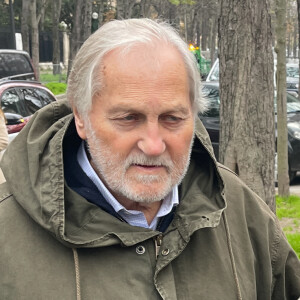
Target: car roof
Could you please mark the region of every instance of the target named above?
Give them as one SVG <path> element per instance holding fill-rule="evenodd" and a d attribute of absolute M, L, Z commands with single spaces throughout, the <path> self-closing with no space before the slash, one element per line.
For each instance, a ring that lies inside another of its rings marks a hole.
<path fill-rule="evenodd" d="M 14 53 L 23 54 L 30 57 L 28 52 L 22 50 L 8 49 L 0 49 L 0 54 L 3 53 Z"/>
<path fill-rule="evenodd" d="M 1 93 L 4 89 L 16 87 L 33 87 L 40 88 L 47 91 L 48 92 L 55 98 L 56 98 L 54 94 L 46 87 L 40 82 L 36 81 L 20 80 L 1 80 L 0 78 L 0 91 Z"/>
<path fill-rule="evenodd" d="M 33 85 L 38 86 L 42 86 L 42 84 L 41 82 L 32 80 L 33 81 L 27 80 L 12 80 L 5 78 L 4 79 L 0 79 L 0 86 L 3 85 L 14 85 L 12 86 L 28 85 L 32 86 Z"/>
<path fill-rule="evenodd" d="M 219 89 L 219 82 L 203 82 L 202 86 L 205 87 L 212 87 L 216 89 Z"/>

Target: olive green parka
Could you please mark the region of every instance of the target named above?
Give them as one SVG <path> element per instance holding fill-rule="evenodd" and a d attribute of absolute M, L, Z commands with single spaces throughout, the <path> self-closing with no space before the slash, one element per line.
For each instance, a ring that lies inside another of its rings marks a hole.
<path fill-rule="evenodd" d="M 74 126 L 71 110 L 65 102 L 56 102 L 42 109 L 36 114 L 9 146 L 2 161 L 2 168 L 7 181 L 0 188 L 0 299 L 16 300 L 83 299 L 87 300 L 102 299 L 115 299 L 216 300 L 247 299 L 272 300 L 297 299 L 300 295 L 300 263 L 281 230 L 277 219 L 264 202 L 229 170 L 216 163 L 207 133 L 200 121 L 197 123 L 196 138 L 189 170 L 180 187 L 180 202 L 172 222 L 164 233 L 130 225 L 110 215 L 69 188 L 64 180 L 63 143 L 68 127 Z"/>

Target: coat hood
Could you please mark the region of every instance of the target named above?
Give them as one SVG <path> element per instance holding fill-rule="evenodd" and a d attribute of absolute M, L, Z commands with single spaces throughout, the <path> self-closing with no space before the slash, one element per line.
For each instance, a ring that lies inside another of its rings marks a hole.
<path fill-rule="evenodd" d="M 58 101 L 39 110 L 8 147 L 2 159 L 1 165 L 10 192 L 31 218 L 66 246 L 73 247 L 91 247 L 106 246 L 120 243 L 129 246 L 158 235 L 157 231 L 131 226 L 110 215 L 85 199 L 68 187 L 64 179 L 63 142 L 69 130 L 74 124 L 72 111 L 66 101 Z M 218 225 L 222 212 L 226 206 L 222 195 L 223 183 L 219 174 L 209 137 L 201 121 L 197 119 L 196 130 L 196 136 L 193 148 L 191 163 L 187 174 L 180 187 L 180 203 L 173 221 L 170 227 L 175 226 L 180 227 L 186 239 L 196 230 L 202 227 L 214 227 Z"/>

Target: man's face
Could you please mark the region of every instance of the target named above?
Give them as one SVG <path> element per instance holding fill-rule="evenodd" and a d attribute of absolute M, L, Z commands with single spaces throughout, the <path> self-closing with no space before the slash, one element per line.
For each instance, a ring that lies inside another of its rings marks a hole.
<path fill-rule="evenodd" d="M 91 156 L 91 163 L 98 175 L 118 201 L 129 200 L 137 202 L 151 203 L 163 199 L 170 191 L 174 185 L 180 183 L 188 167 L 194 131 L 194 119 L 189 96 L 189 87 L 186 73 L 182 59 L 177 51 L 170 47 L 163 46 L 157 47 L 137 46 L 123 56 L 116 50 L 106 56 L 99 71 L 103 72 L 104 80 L 104 87 L 100 93 L 94 97 L 92 109 L 88 116 L 89 120 L 85 120 L 75 112 L 75 118 L 77 130 L 82 139 L 87 139 Z"/>

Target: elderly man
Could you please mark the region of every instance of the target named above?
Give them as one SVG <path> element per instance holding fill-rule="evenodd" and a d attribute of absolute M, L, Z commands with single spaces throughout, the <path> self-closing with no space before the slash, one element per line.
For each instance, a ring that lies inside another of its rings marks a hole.
<path fill-rule="evenodd" d="M 230 171 L 216 163 L 207 134 L 196 115 L 206 108 L 200 97 L 200 80 L 194 58 L 184 43 L 170 26 L 145 19 L 135 20 L 113 21 L 103 26 L 85 42 L 74 61 L 67 92 L 70 107 L 64 102 L 58 102 L 39 111 L 8 148 L 3 159 L 3 168 L 7 183 L 1 186 L 0 193 L 1 246 L 0 259 L 1 272 L 0 283 L 0 299 L 251 299 L 297 299 L 300 295 L 300 265 L 298 259 L 286 240 L 275 217 L 265 204 Z"/>

